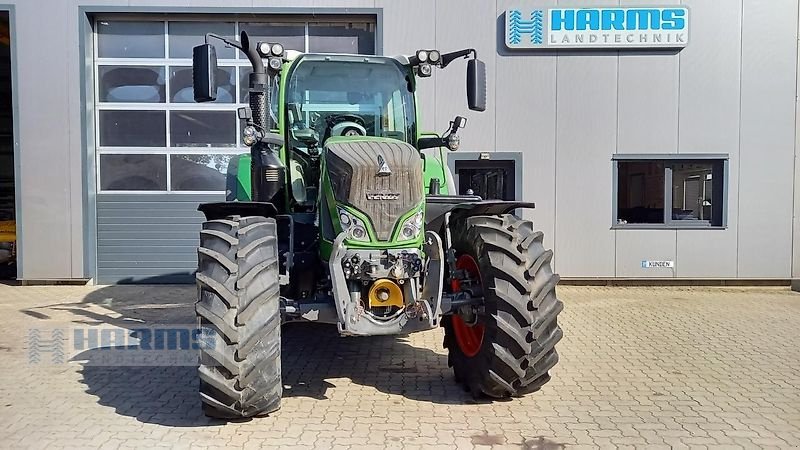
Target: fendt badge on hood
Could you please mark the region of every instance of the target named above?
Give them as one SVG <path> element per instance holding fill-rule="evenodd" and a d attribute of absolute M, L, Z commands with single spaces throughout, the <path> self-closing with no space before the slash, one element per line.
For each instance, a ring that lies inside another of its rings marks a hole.
<path fill-rule="evenodd" d="M 367 191 L 365 195 L 367 200 L 398 200 L 400 196 L 400 192 L 384 191 Z"/>
<path fill-rule="evenodd" d="M 390 169 L 383 156 L 379 154 L 377 157 L 378 167 L 377 176 L 388 176 L 392 173 Z"/>

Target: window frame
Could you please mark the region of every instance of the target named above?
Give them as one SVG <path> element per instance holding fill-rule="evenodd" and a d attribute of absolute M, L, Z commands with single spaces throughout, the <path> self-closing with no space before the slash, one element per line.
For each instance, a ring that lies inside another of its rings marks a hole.
<path fill-rule="evenodd" d="M 171 111 L 229 111 L 235 116 L 236 109 L 247 104 L 241 101 L 240 92 L 241 71 L 250 67 L 250 62 L 236 50 L 232 58 L 219 59 L 219 67 L 231 67 L 233 71 L 235 97 L 231 103 L 191 103 L 173 102 L 171 98 L 171 71 L 177 67 L 191 67 L 191 58 L 173 57 L 170 53 L 170 22 L 210 22 L 233 23 L 234 33 L 238 37 L 242 23 L 301 23 L 305 30 L 304 38 L 305 52 L 309 49 L 309 25 L 322 21 L 332 23 L 362 23 L 372 27 L 374 34 L 374 48 L 376 53 L 380 51 L 380 15 L 356 11 L 346 14 L 337 11 L 321 15 L 270 13 L 258 16 L 235 14 L 208 15 L 202 14 L 177 14 L 164 17 L 145 14 L 92 14 L 91 19 L 91 41 L 94 49 L 91 59 L 92 88 L 93 98 L 91 107 L 94 124 L 94 171 L 95 189 L 97 194 L 134 194 L 138 195 L 183 194 L 216 194 L 226 192 L 224 187 L 220 190 L 186 191 L 172 189 L 172 156 L 190 154 L 227 154 L 238 155 L 247 153 L 248 149 L 241 141 L 241 120 L 235 119 L 235 141 L 232 146 L 215 146 L 207 147 L 197 146 L 177 147 L 172 145 L 171 122 Z M 144 147 L 100 146 L 100 111 L 127 110 L 165 111 L 166 145 L 162 147 Z M 134 102 L 100 102 L 99 69 L 104 66 L 150 66 L 163 68 L 165 75 L 164 83 L 165 101 L 156 103 Z M 121 154 L 165 155 L 167 161 L 166 190 L 102 190 L 100 155 Z M 164 57 L 100 57 L 97 52 L 99 48 L 99 24 L 103 21 L 137 22 L 144 21 L 163 24 Z"/>
<path fill-rule="evenodd" d="M 612 179 L 613 183 L 612 196 L 612 220 L 611 229 L 671 229 L 676 230 L 727 229 L 729 172 L 729 154 L 724 154 L 699 153 L 697 154 L 613 154 L 612 159 Z M 664 164 L 664 223 L 637 223 L 618 224 L 619 166 L 620 162 L 658 162 Z M 684 163 L 712 164 L 712 173 L 721 172 L 721 180 L 713 179 L 713 198 L 720 195 L 721 205 L 720 212 L 721 216 L 720 221 L 715 224 L 708 220 L 676 220 L 672 218 L 673 200 L 673 166 Z"/>

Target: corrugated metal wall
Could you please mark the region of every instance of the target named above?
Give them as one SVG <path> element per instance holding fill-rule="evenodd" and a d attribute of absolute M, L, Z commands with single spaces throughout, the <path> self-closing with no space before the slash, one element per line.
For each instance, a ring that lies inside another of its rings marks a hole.
<path fill-rule="evenodd" d="M 120 283 L 172 283 L 193 282 L 197 261 L 196 249 L 199 243 L 199 233 L 203 215 L 197 211 L 197 205 L 203 202 L 224 201 L 224 195 L 148 194 L 144 195 L 98 194 L 97 209 L 97 282 L 101 284 Z"/>

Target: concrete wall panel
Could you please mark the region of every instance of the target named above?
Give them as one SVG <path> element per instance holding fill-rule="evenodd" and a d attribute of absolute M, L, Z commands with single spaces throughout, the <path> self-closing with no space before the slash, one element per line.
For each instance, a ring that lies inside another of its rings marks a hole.
<path fill-rule="evenodd" d="M 736 257 L 738 226 L 739 113 L 741 50 L 740 34 L 741 22 L 741 1 L 717 1 L 699 0 L 683 3 L 691 8 L 691 35 L 689 45 L 680 52 L 679 153 L 683 154 L 700 153 L 724 153 L 730 155 L 730 170 L 727 182 L 728 194 L 727 230 L 722 231 L 696 230 L 682 230 L 678 232 L 677 271 L 679 277 L 710 277 L 733 278 L 737 276 Z"/>
<path fill-rule="evenodd" d="M 642 261 L 676 261 L 676 230 L 617 230 L 616 235 L 616 276 L 626 278 L 671 278 L 675 276 L 676 268 L 642 268 Z"/>
<path fill-rule="evenodd" d="M 614 276 L 614 233 L 611 229 L 612 172 L 611 155 L 616 151 L 616 98 L 617 54 L 572 54 L 558 57 L 557 77 L 556 196 L 556 240 L 555 252 L 558 256 L 558 269 L 565 277 Z"/>
<path fill-rule="evenodd" d="M 21 222 L 25 228 L 20 246 L 25 253 L 19 270 L 21 278 L 69 278 L 73 276 L 73 250 L 75 245 L 82 249 L 81 229 L 74 227 L 73 215 L 81 216 L 80 204 L 71 206 L 72 168 L 78 151 L 71 136 L 78 131 L 70 126 L 71 112 L 69 106 L 71 84 L 70 71 L 76 69 L 77 63 L 70 59 L 71 52 L 66 48 L 41 52 L 45 42 L 65 42 L 64 38 L 70 31 L 70 22 L 63 17 L 73 17 L 74 8 L 68 2 L 24 1 L 16 4 L 14 43 L 17 51 L 19 117 L 15 117 L 19 124 L 20 160 L 21 173 L 16 182 L 20 183 L 22 196 L 19 200 L 22 208 Z"/>
<path fill-rule="evenodd" d="M 498 39 L 496 93 L 496 150 L 501 151 L 521 151 L 523 156 L 522 168 L 524 200 L 535 202 L 536 210 L 525 212 L 524 217 L 533 220 L 535 227 L 545 233 L 545 247 L 550 248 L 554 246 L 557 230 L 555 225 L 556 87 L 556 59 L 552 55 L 544 54 L 511 52 L 503 48 L 503 36 L 500 32 Z M 498 28 L 502 29 L 505 23 L 504 11 L 514 7 L 519 4 L 512 0 L 501 0 L 497 5 Z M 531 3 L 541 7 L 555 6 L 555 0 Z M 553 260 L 557 271 L 558 255 Z"/>
<path fill-rule="evenodd" d="M 741 95 L 741 130 L 739 204 L 738 275 L 744 278 L 768 277 L 773 278 L 787 278 L 791 276 L 791 257 L 792 221 L 794 150 L 795 136 L 795 108 L 797 53 L 797 2 L 792 0 L 745 0 L 743 5 Z"/>
<path fill-rule="evenodd" d="M 429 3 L 428 7 L 415 13 L 420 15 L 430 13 L 431 8 L 435 11 L 436 23 L 435 48 L 443 52 L 448 52 L 468 48 L 475 48 L 479 57 L 486 63 L 487 79 L 487 112 L 475 112 L 467 109 L 466 90 L 466 61 L 460 59 L 453 62 L 444 70 L 435 70 L 432 77 L 436 86 L 436 104 L 434 118 L 435 130 L 440 132 L 446 129 L 450 120 L 459 115 L 466 117 L 468 121 L 467 127 L 461 131 L 461 148 L 466 151 L 493 151 L 495 147 L 495 85 L 497 78 L 495 68 L 496 34 L 495 14 L 496 10 L 494 2 L 473 2 L 467 8 L 461 0 L 439 0 Z M 422 82 L 430 83 L 430 79 Z"/>
<path fill-rule="evenodd" d="M 678 230 L 676 259 L 677 263 L 676 272 L 678 278 L 737 278 L 737 266 L 735 236 L 735 231 L 729 230 Z"/>
<path fill-rule="evenodd" d="M 618 153 L 677 153 L 678 127 L 679 57 L 679 52 L 669 51 L 620 51 L 618 80 L 619 92 Z M 652 4 L 661 6 L 681 3 L 677 0 L 666 1 L 662 0 L 621 0 L 621 6 L 631 7 Z"/>

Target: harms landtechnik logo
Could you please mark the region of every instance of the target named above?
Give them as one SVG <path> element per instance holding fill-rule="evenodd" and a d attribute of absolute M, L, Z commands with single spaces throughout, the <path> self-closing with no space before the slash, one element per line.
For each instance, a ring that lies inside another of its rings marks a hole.
<path fill-rule="evenodd" d="M 42 366 L 75 362 L 93 366 L 193 366 L 197 364 L 200 349 L 215 349 L 221 340 L 215 328 L 206 326 L 199 327 L 195 324 L 180 324 L 146 325 L 141 324 L 129 329 L 109 325 L 89 326 L 77 326 L 65 329 L 33 328 L 28 330 L 26 342 L 29 364 Z"/>
<path fill-rule="evenodd" d="M 530 43 L 537 45 L 543 44 L 544 34 L 543 24 L 544 10 L 533 10 L 530 14 L 530 20 L 523 20 L 523 16 L 521 10 L 510 10 L 508 13 L 508 41 L 514 44 L 520 44 L 524 34 L 529 35 Z"/>
<path fill-rule="evenodd" d="M 624 8 L 604 7 L 602 8 L 548 8 L 532 9 L 516 8 L 507 10 L 505 14 L 505 36 L 506 46 L 511 49 L 586 48 L 682 48 L 688 44 L 689 32 L 689 9 L 685 7 L 650 7 Z"/>

